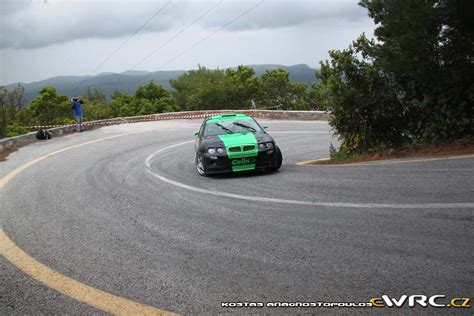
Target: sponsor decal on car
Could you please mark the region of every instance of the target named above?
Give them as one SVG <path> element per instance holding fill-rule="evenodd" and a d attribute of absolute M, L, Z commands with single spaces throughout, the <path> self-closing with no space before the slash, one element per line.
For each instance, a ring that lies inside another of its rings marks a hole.
<path fill-rule="evenodd" d="M 244 158 L 246 157 L 238 159 L 233 159 L 232 162 L 232 166 L 247 165 L 251 164 L 255 164 L 256 160 L 256 158 Z"/>

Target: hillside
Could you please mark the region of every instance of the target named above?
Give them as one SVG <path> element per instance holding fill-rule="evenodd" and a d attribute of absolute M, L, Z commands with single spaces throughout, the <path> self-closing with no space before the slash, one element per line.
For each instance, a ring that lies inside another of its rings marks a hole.
<path fill-rule="evenodd" d="M 95 76 L 62 76 L 54 77 L 44 80 L 26 84 L 21 84 L 25 86 L 25 95 L 28 102 L 38 95 L 39 90 L 46 86 L 54 86 L 58 92 L 71 96 L 76 95 L 84 95 L 88 87 L 101 89 L 106 96 L 110 97 L 114 91 L 121 91 L 131 93 L 135 93 L 136 88 L 152 80 L 170 90 L 169 80 L 178 78 L 182 74 L 186 72 L 185 70 L 165 71 L 150 72 L 133 70 L 120 73 L 102 73 Z M 262 74 L 268 69 L 282 68 L 289 72 L 289 77 L 292 82 L 299 82 L 309 84 L 316 81 L 315 74 L 316 70 L 306 65 L 302 64 L 290 66 L 265 64 L 261 65 L 250 65 L 255 71 L 258 76 Z M 5 86 L 8 90 L 13 89 L 18 83 Z"/>

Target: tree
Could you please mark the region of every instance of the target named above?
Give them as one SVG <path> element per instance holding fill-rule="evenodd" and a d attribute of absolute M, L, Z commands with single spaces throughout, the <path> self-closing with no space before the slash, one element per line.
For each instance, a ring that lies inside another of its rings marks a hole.
<path fill-rule="evenodd" d="M 170 97 L 169 93 L 163 86 L 156 84 L 152 81 L 149 82 L 149 83 L 143 86 L 139 86 L 136 91 L 135 96 L 137 99 L 158 100 L 164 97 Z"/>
<path fill-rule="evenodd" d="M 311 89 L 308 93 L 308 99 L 307 97 L 308 105 L 309 109 L 314 110 L 326 111 L 330 111 L 331 107 L 331 103 L 329 97 L 330 92 L 329 92 L 327 87 L 319 82 L 312 83 Z M 320 78 L 320 74 L 318 74 L 318 78 Z"/>
<path fill-rule="evenodd" d="M 110 116 L 110 110 L 105 96 L 101 90 L 96 88 L 92 90 L 88 87 L 87 91 L 83 106 L 84 118 L 85 121 L 95 120 L 109 118 Z"/>
<path fill-rule="evenodd" d="M 225 80 L 225 75 L 223 71 L 218 69 L 214 70 L 210 70 L 200 65 L 198 69 L 189 71 L 182 75 L 177 80 L 170 80 L 170 84 L 173 89 L 172 94 L 174 100 L 176 104 L 180 109 L 187 110 L 216 109 L 229 107 L 228 105 L 224 89 L 222 88 Z"/>
<path fill-rule="evenodd" d="M 8 93 L 8 104 L 7 113 L 8 121 L 13 122 L 14 122 L 18 113 L 25 105 L 25 87 L 19 84 L 14 88 L 14 90 Z"/>
<path fill-rule="evenodd" d="M 401 102 L 407 105 L 407 109 L 410 113 L 410 133 L 419 141 L 434 142 L 472 135 L 472 106 L 474 102 L 474 65 L 473 61 L 474 41 L 472 13 L 474 9 L 474 2 L 467 0 L 439 1 L 433 0 L 422 1 L 400 0 L 362 0 L 361 5 L 367 9 L 377 26 L 375 33 L 377 44 L 372 46 L 368 53 L 385 73 L 393 77 Z"/>
<path fill-rule="evenodd" d="M 238 109 L 249 109 L 255 101 L 260 107 L 274 107 L 284 109 L 308 109 L 307 94 L 307 86 L 299 83 L 295 84 L 290 83 L 288 74 L 284 69 L 269 70 L 260 78 L 256 76 L 253 68 L 240 65 L 235 69 L 230 68 L 225 70 L 210 70 L 201 66 L 196 70 L 192 70 L 182 75 L 176 80 L 169 80 L 173 89 L 172 95 L 177 105 L 186 110 Z"/>
<path fill-rule="evenodd" d="M 397 98 L 396 91 L 390 77 L 386 75 L 372 59 L 360 57 L 366 55 L 363 48 L 374 45 L 363 35 L 345 50 L 339 51 L 329 51 L 330 61 L 321 62 L 321 87 L 316 88 L 317 93 L 324 93 L 325 104 L 333 113 L 330 123 L 341 139 L 341 148 L 349 152 L 362 151 L 381 146 L 391 147 L 400 145 L 405 140 L 406 121 L 403 107 Z"/>
<path fill-rule="evenodd" d="M 40 95 L 33 100 L 30 105 L 31 115 L 31 122 L 44 125 L 64 124 L 71 123 L 72 121 L 71 107 L 68 96 L 61 94 L 57 94 L 55 87 L 45 87 L 40 90 Z"/>
<path fill-rule="evenodd" d="M 233 108 L 240 109 L 250 108 L 252 105 L 252 100 L 257 99 L 261 89 L 261 84 L 259 80 L 255 75 L 253 68 L 240 65 L 235 69 L 228 68 L 225 73 L 225 84 L 223 88 L 226 93 L 228 105 Z"/>
<path fill-rule="evenodd" d="M 8 90 L 3 87 L 0 87 L 0 138 L 4 138 L 6 136 L 7 128 L 7 104 L 8 104 L 7 100 Z"/>
<path fill-rule="evenodd" d="M 8 125 L 13 124 L 16 120 L 19 112 L 24 106 L 25 102 L 24 91 L 24 87 L 19 84 L 12 91 L 8 91 L 8 90 L 0 86 L 0 138 L 7 136 L 7 131 Z"/>
<path fill-rule="evenodd" d="M 285 110 L 296 109 L 307 109 L 308 105 L 306 100 L 307 86 L 299 83 L 293 84 L 290 81 L 288 72 L 283 69 L 271 69 L 273 70 L 268 70 L 260 77 L 262 88 L 260 96 L 260 102 L 266 107 Z"/>
<path fill-rule="evenodd" d="M 135 94 L 134 108 L 136 113 L 135 115 L 145 115 L 157 113 L 168 112 L 178 110 L 174 105 L 173 98 L 172 100 L 169 93 L 163 86 L 155 84 L 152 80 L 149 83 L 143 86 L 139 86 Z"/>
<path fill-rule="evenodd" d="M 473 2 L 465 0 L 442 1 L 380 0 L 362 0 L 360 4 L 367 9 L 377 26 L 374 33 L 377 40 L 369 40 L 361 35 L 348 49 L 340 51 L 330 51 L 330 61 L 321 62 L 321 84 L 313 87 L 311 100 L 333 111 L 331 123 L 342 142 L 341 150 L 360 151 L 386 146 L 395 147 L 405 143 L 437 143 L 465 137 L 473 137 L 472 110 L 474 102 L 474 65 L 473 60 L 474 40 L 472 16 Z"/>
<path fill-rule="evenodd" d="M 133 102 L 135 101 L 135 97 L 126 93 L 122 92 L 115 91 L 112 95 L 111 101 L 109 103 L 109 111 L 111 117 L 122 117 L 135 115 L 134 113 Z"/>
<path fill-rule="evenodd" d="M 308 89 L 307 85 L 303 83 L 293 83 L 295 84 L 291 84 L 290 95 L 290 97 L 292 101 L 291 109 L 294 110 L 309 110 L 308 95 L 307 91 Z"/>

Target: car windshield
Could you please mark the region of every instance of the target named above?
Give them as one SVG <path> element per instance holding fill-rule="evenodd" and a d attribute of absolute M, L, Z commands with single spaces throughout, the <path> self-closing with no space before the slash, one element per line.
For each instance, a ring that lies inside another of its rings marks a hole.
<path fill-rule="evenodd" d="M 203 136 L 212 136 L 224 134 L 238 133 L 247 132 L 251 132 L 253 133 L 262 131 L 261 127 L 253 120 L 249 119 L 245 119 L 241 120 L 227 120 L 212 122 L 207 122 L 205 127 Z"/>

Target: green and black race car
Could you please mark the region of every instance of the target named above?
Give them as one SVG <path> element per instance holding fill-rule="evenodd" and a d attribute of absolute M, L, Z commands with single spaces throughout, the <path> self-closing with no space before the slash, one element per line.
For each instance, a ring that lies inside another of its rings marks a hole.
<path fill-rule="evenodd" d="M 210 174 L 254 170 L 263 170 L 276 171 L 282 166 L 282 155 L 280 149 L 276 145 L 274 140 L 263 128 L 252 117 L 242 114 L 227 114 L 215 116 L 205 119 L 199 131 L 195 133 L 196 137 L 195 148 L 196 155 L 195 159 L 196 169 L 199 174 L 205 176 Z"/>

